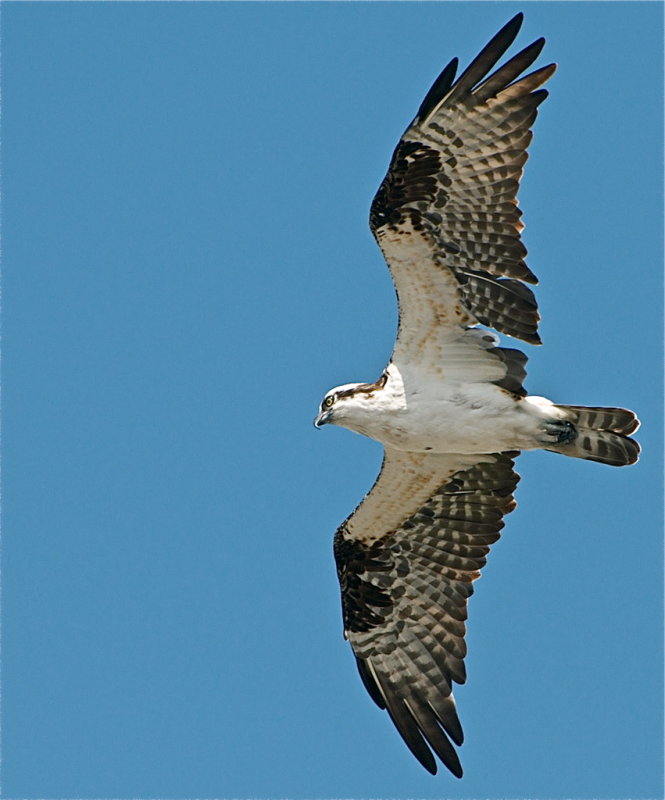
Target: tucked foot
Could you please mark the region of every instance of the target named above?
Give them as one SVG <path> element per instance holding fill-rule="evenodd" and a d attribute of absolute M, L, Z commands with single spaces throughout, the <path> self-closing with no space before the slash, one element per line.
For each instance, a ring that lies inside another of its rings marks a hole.
<path fill-rule="evenodd" d="M 577 431 L 574 425 L 568 421 L 548 421 L 543 424 L 545 436 L 544 441 L 549 444 L 555 443 L 560 444 L 565 444 L 573 442 L 577 436 Z"/>

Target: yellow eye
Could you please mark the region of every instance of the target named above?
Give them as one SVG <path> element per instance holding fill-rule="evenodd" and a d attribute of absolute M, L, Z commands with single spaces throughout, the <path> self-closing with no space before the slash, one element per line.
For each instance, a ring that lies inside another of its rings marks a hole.
<path fill-rule="evenodd" d="M 331 395 L 327 397 L 326 397 L 323 403 L 324 408 L 330 408 L 334 403 L 334 397 L 335 396 Z"/>

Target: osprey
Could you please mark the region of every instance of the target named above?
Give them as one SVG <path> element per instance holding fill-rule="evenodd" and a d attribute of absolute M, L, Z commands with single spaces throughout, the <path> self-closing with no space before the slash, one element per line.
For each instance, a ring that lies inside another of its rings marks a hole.
<path fill-rule="evenodd" d="M 335 533 L 334 551 L 341 588 L 344 632 L 353 649 L 360 676 L 373 701 L 387 712 L 407 746 L 428 772 L 437 773 L 435 754 L 457 778 L 463 772 L 454 746 L 463 742 L 451 684 L 465 682 L 465 626 L 468 599 L 491 546 L 499 538 L 503 516 L 514 509 L 513 492 L 519 479 L 512 466 L 519 451 L 540 449 L 620 467 L 637 461 L 640 446 L 628 436 L 640 425 L 634 413 L 625 409 L 561 405 L 524 392 L 526 355 L 516 349 L 501 347 L 494 330 L 539 345 L 537 303 L 527 284 L 537 283 L 526 263 L 516 196 L 538 107 L 548 94 L 541 87 L 556 70 L 553 63 L 521 77 L 543 49 L 541 37 L 487 76 L 517 35 L 524 15 L 518 14 L 494 37 L 456 81 L 457 58 L 439 75 L 397 146 L 388 171 L 371 205 L 370 227 L 387 261 L 398 295 L 399 329 L 391 361 L 377 382 L 341 385 L 325 395 L 314 425 L 335 424 L 378 440 L 386 447 L 382 469 L 371 491 Z"/>

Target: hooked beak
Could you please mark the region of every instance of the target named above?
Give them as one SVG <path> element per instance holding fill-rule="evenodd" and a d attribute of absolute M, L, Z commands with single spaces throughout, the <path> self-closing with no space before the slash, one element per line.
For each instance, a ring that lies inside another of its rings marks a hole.
<path fill-rule="evenodd" d="M 315 418 L 313 422 L 314 426 L 318 429 L 322 427 L 323 425 L 327 423 L 331 415 L 331 409 L 326 411 L 322 412 Z"/>

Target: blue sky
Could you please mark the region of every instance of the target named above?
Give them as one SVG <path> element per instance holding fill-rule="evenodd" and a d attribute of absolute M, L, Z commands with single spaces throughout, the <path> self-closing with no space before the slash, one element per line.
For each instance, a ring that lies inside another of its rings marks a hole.
<path fill-rule="evenodd" d="M 654 3 L 76 3 L 3 3 L 4 456 L 2 796 L 16 798 L 370 798 L 642 798 L 662 796 L 662 5 Z M 541 111 L 520 197 L 530 266 L 540 278 L 543 348 L 531 348 L 527 389 L 560 402 L 626 406 L 639 411 L 644 455 L 637 467 L 621 470 L 536 452 L 519 459 L 518 503 L 470 604 L 468 683 L 455 692 L 465 733 L 463 781 L 425 773 L 365 693 L 342 632 L 331 535 L 373 481 L 381 460 L 380 445 L 337 428 L 315 432 L 311 422 L 324 391 L 341 382 L 376 379 L 390 355 L 397 320 L 393 288 L 367 226 L 367 210 L 397 141 L 440 68 L 455 54 L 465 63 L 519 9 L 527 14 L 518 47 L 544 34 L 549 41 L 539 63 L 560 63 Z"/>

